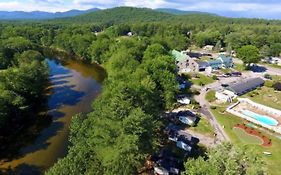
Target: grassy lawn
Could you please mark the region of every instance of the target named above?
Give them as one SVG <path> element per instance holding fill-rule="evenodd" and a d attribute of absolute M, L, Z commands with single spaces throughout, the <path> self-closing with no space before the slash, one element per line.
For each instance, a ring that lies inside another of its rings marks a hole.
<path fill-rule="evenodd" d="M 207 135 L 211 137 L 213 137 L 214 130 L 213 127 L 212 127 L 207 119 L 203 117 L 201 117 L 199 122 L 196 126 L 188 128 L 191 130 L 202 134 Z"/>
<path fill-rule="evenodd" d="M 250 93 L 244 95 L 243 97 L 249 98 L 255 102 L 271 107 L 277 109 L 281 110 L 281 92 L 276 91 L 272 88 L 267 87 L 263 87 L 258 89 Z M 253 95 L 251 97 L 251 94 L 255 94 Z"/>
<path fill-rule="evenodd" d="M 212 102 L 216 100 L 215 94 L 217 93 L 213 90 L 209 90 L 211 91 L 208 91 L 205 97 L 208 102 Z"/>
<path fill-rule="evenodd" d="M 233 127 L 234 125 L 239 123 L 243 123 L 243 120 L 237 117 L 227 113 L 223 114 L 219 112 L 223 110 L 226 108 L 218 108 L 214 110 L 212 110 L 212 112 L 216 117 L 219 123 L 223 126 L 224 126 L 225 132 L 227 133 L 231 140 L 233 144 L 238 145 L 246 145 L 252 149 L 253 149 L 255 153 L 261 155 L 263 158 L 267 166 L 268 174 L 271 175 L 275 175 L 281 172 L 281 144 L 281 140 L 275 137 L 267 135 L 267 134 L 263 132 L 263 134 L 271 139 L 272 139 L 273 146 L 267 148 L 259 145 L 247 144 L 234 132 L 233 131 Z M 263 155 L 264 150 L 272 153 L 272 156 L 267 156 Z"/>
<path fill-rule="evenodd" d="M 261 139 L 256 136 L 251 135 L 247 133 L 243 129 L 239 128 L 233 128 L 233 132 L 238 136 L 236 137 L 239 137 L 241 141 L 247 144 L 251 144 L 258 145 L 264 144 L 263 143 L 262 139 Z"/>
<path fill-rule="evenodd" d="M 246 70 L 246 66 L 245 68 L 244 64 L 235 64 L 235 65 L 234 69 L 240 72 L 242 72 Z"/>
<path fill-rule="evenodd" d="M 279 81 L 277 82 L 281 82 L 281 76 L 271 75 L 273 76 L 271 76 L 273 81 L 275 82 Z"/>
<path fill-rule="evenodd" d="M 228 69 L 222 69 L 220 70 L 224 73 L 228 73 L 232 72 L 232 70 L 227 68 Z"/>
<path fill-rule="evenodd" d="M 213 83 L 214 81 L 212 77 L 209 77 L 202 74 L 197 74 L 197 77 L 199 78 L 193 78 L 190 80 L 192 84 L 198 85 L 202 86 L 200 85 L 205 85 Z"/>

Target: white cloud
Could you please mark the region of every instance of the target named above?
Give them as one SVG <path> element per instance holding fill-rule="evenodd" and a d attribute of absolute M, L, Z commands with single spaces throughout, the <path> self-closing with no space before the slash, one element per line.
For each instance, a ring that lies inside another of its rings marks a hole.
<path fill-rule="evenodd" d="M 170 7 L 168 6 L 172 4 L 164 0 L 143 0 L 139 1 L 133 0 L 124 0 L 123 5 L 125 6 L 142 7 L 155 8 Z"/>
<path fill-rule="evenodd" d="M 69 9 L 69 7 L 63 6 L 56 0 L 47 0 L 51 2 L 43 1 L 37 1 L 33 0 L 27 1 L 23 1 L 15 0 L 17 1 L 4 2 L 0 2 L 0 10 L 7 11 L 16 11 L 14 10 L 21 11 L 34 11 L 38 10 L 45 11 L 54 12 L 61 11 L 65 11 Z M 56 2 L 56 3 L 53 2 L 57 1 Z"/>

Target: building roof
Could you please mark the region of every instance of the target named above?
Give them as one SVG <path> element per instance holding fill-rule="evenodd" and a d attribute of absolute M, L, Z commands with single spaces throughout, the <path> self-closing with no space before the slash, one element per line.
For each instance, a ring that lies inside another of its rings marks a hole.
<path fill-rule="evenodd" d="M 214 60 L 209 60 L 208 62 L 210 66 L 213 65 L 218 64 L 222 64 L 222 61 L 218 59 Z"/>
<path fill-rule="evenodd" d="M 210 67 L 215 68 L 220 68 L 221 67 L 223 63 L 220 59 L 215 59 L 217 60 L 209 60 L 208 63 Z"/>
<path fill-rule="evenodd" d="M 264 84 L 264 80 L 260 78 L 250 78 L 248 79 L 244 80 L 246 81 L 241 81 L 237 83 L 231 84 L 227 87 L 226 88 L 226 89 L 231 91 L 238 95 L 242 95 L 255 89 L 260 86 Z"/>
<path fill-rule="evenodd" d="M 233 62 L 233 61 L 232 57 L 229 57 L 223 54 L 220 54 L 218 58 L 219 60 L 220 58 L 223 62 L 223 64 L 227 65 L 225 66 L 230 66 Z"/>
<path fill-rule="evenodd" d="M 173 50 L 172 53 L 173 56 L 175 57 L 176 61 L 180 62 L 185 61 L 187 60 L 189 56 L 180 52 L 176 50 Z"/>
<path fill-rule="evenodd" d="M 196 61 L 200 68 L 201 67 L 205 67 L 205 68 L 209 66 L 208 62 L 204 61 Z"/>

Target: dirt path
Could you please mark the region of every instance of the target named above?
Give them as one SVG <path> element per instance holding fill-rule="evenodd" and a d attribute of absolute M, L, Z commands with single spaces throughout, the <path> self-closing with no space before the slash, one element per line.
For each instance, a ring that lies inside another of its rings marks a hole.
<path fill-rule="evenodd" d="M 217 146 L 215 145 L 222 143 L 215 137 L 207 136 L 203 134 L 199 133 L 189 129 L 187 129 L 184 131 L 182 132 L 186 132 L 199 139 L 200 140 L 199 144 L 200 143 L 207 147 L 212 147 Z"/>

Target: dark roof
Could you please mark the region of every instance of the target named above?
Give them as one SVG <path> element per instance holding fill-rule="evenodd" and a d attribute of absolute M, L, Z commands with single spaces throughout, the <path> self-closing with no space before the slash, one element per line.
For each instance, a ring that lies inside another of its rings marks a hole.
<path fill-rule="evenodd" d="M 237 95 L 242 95 L 255 89 L 258 87 L 262 86 L 264 84 L 264 80 L 260 78 L 252 78 L 248 79 L 244 80 L 246 81 L 241 81 L 237 83 L 231 84 L 227 87 L 225 88 L 233 92 Z"/>
<path fill-rule="evenodd" d="M 193 146 L 199 143 L 199 139 L 195 137 L 193 137 L 193 136 L 189 134 L 184 134 L 186 135 L 181 135 L 178 137 L 178 141 L 181 141 L 189 145 L 189 146 Z"/>
<path fill-rule="evenodd" d="M 199 67 L 208 67 L 209 66 L 208 62 L 204 61 L 195 61 L 198 63 Z"/>

